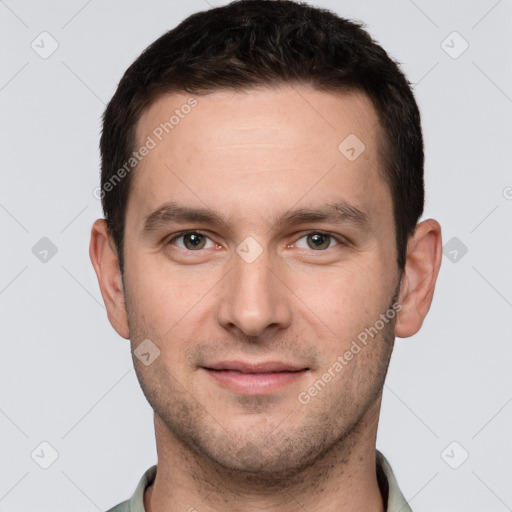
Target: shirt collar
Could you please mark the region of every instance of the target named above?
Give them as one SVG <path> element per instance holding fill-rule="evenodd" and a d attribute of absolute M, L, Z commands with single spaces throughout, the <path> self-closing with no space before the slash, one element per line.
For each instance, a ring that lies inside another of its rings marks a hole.
<path fill-rule="evenodd" d="M 413 512 L 400 490 L 397 482 L 390 465 L 382 453 L 376 450 L 377 473 L 377 477 L 382 495 L 387 499 L 387 507 L 386 512 Z M 143 500 L 144 498 L 144 492 L 147 487 L 152 484 L 156 476 L 157 466 L 155 465 L 147 470 L 142 477 L 133 495 L 128 504 L 127 512 L 145 512 Z"/>
<path fill-rule="evenodd" d="M 389 463 L 382 453 L 377 450 L 376 452 L 377 472 L 377 476 L 382 495 L 387 498 L 387 512 L 413 512 L 403 495 L 399 487 L 391 467 Z"/>

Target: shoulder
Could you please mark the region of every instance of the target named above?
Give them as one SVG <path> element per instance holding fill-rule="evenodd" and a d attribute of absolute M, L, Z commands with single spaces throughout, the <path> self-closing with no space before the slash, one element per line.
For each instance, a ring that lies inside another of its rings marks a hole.
<path fill-rule="evenodd" d="M 130 512 L 129 506 L 130 504 L 130 500 L 127 500 L 123 502 L 108 510 L 107 512 Z"/>
<path fill-rule="evenodd" d="M 144 507 L 144 492 L 147 486 L 153 482 L 156 476 L 157 467 L 155 464 L 145 472 L 140 480 L 134 493 L 130 499 L 123 502 L 108 510 L 107 512 L 145 512 Z"/>

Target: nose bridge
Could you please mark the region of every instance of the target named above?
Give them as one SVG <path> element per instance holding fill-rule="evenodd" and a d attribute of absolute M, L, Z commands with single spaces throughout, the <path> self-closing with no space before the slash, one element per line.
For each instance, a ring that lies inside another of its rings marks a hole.
<path fill-rule="evenodd" d="M 258 336 L 269 326 L 284 328 L 289 323 L 291 315 L 284 285 L 276 275 L 276 271 L 272 267 L 273 261 L 269 253 L 253 240 L 246 240 L 237 247 L 237 253 L 231 262 L 234 267 L 227 277 L 228 281 L 223 293 L 218 311 L 218 324 L 226 328 L 237 327 L 246 334 L 250 336 Z"/>

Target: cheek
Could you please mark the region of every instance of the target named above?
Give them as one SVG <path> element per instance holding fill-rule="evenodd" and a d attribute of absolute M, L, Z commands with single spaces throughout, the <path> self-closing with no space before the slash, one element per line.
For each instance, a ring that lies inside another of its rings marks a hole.
<path fill-rule="evenodd" d="M 144 309 L 156 308 L 156 310 L 166 308 L 170 302 L 180 304 L 180 300 L 186 295 L 185 289 L 187 288 L 187 272 L 174 269 L 165 260 L 161 254 L 138 254 L 136 250 L 126 261 L 127 276 L 129 283 L 129 288 L 140 307 Z M 192 288 L 193 289 L 194 284 L 191 280 Z M 138 252 L 142 252 L 139 248 Z"/>
<path fill-rule="evenodd" d="M 128 310 L 132 333 L 139 341 L 145 338 L 150 338 L 160 345 L 162 352 L 169 352 L 176 358 L 178 353 L 183 352 L 192 340 L 201 339 L 201 332 L 211 329 L 210 325 L 216 326 L 212 313 L 217 287 L 222 286 L 222 273 L 213 270 L 200 272 L 191 267 L 183 268 L 172 267 L 162 256 L 153 254 L 131 259 L 127 264 L 126 280 L 125 284 L 129 306 Z"/>
<path fill-rule="evenodd" d="M 373 325 L 380 315 L 386 311 L 391 297 L 391 287 L 389 275 L 384 275 L 381 265 L 376 261 L 371 264 L 358 264 L 352 263 L 308 274 L 295 274 L 290 280 L 290 287 L 301 300 L 296 303 L 302 311 L 299 316 L 303 318 L 306 322 L 315 324 L 326 333 L 326 338 L 332 338 L 334 346 L 338 351 L 341 345 L 348 343 L 368 326 Z"/>
<path fill-rule="evenodd" d="M 344 262 L 338 265 L 330 267 L 320 267 L 309 273 L 298 273 L 293 276 L 293 289 L 302 290 L 301 294 L 307 304 L 327 313 L 341 312 L 356 308 L 359 312 L 362 306 L 366 306 L 368 299 L 380 286 L 370 272 L 366 265 L 353 262 Z"/>

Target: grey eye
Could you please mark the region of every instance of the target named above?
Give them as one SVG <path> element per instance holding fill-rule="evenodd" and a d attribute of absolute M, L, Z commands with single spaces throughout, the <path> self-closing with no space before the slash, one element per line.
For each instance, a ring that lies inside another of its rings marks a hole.
<path fill-rule="evenodd" d="M 301 248 L 307 248 L 315 250 L 325 250 L 339 243 L 330 235 L 318 232 L 306 235 L 297 241 L 297 246 Z M 307 245 L 300 245 L 299 242 L 305 239 Z"/>
<path fill-rule="evenodd" d="M 175 243 L 178 247 L 189 250 L 196 251 L 202 249 L 211 247 L 214 245 L 212 241 L 207 238 L 206 236 L 196 232 L 188 232 L 190 233 L 185 233 L 174 238 L 171 242 Z M 179 240 L 182 240 L 182 243 L 178 243 Z M 210 245 L 206 246 L 209 241 Z"/>

